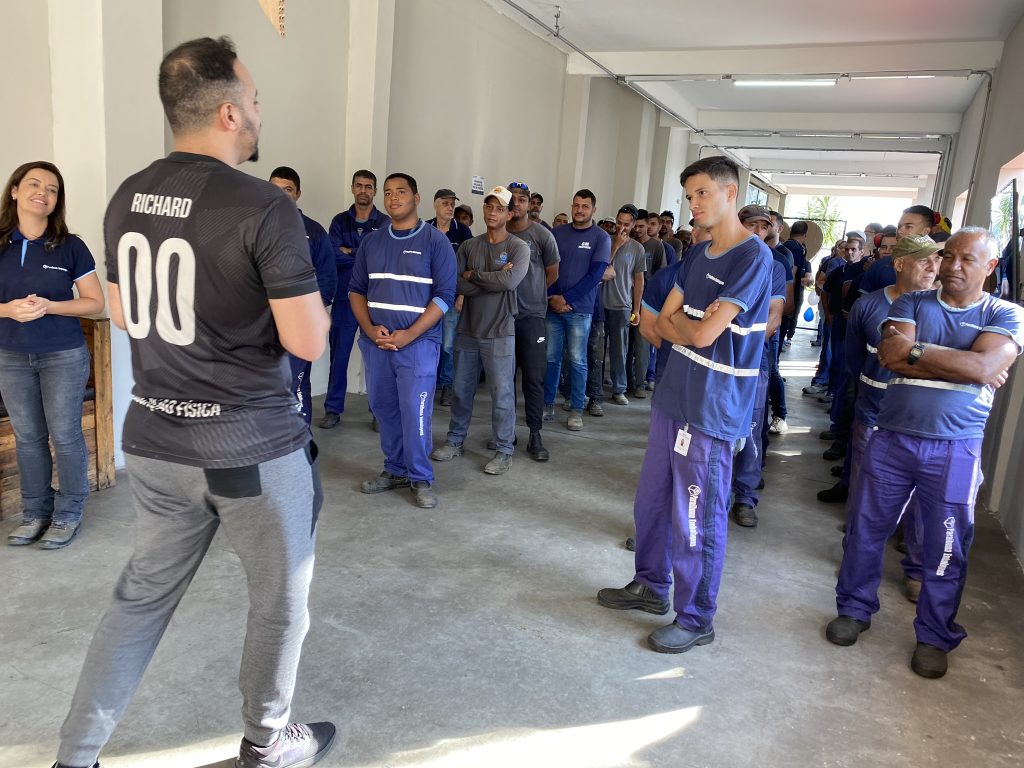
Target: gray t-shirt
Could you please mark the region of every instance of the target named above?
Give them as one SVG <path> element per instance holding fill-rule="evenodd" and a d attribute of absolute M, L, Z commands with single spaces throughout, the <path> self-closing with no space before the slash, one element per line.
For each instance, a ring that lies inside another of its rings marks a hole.
<path fill-rule="evenodd" d="M 546 317 L 548 307 L 546 267 L 559 263 L 560 259 L 556 242 L 550 230 L 538 223 L 532 223 L 525 231 L 510 234 L 526 242 L 530 250 L 530 266 L 526 276 L 518 287 L 518 308 L 517 317 L 533 316 L 542 318 Z"/>
<path fill-rule="evenodd" d="M 624 310 L 633 308 L 632 291 L 636 274 L 646 272 L 646 257 L 644 249 L 637 241 L 630 239 L 612 256 L 611 265 L 615 271 L 615 277 L 602 285 L 602 299 L 605 310 Z"/>
<path fill-rule="evenodd" d="M 456 332 L 478 338 L 501 338 L 515 335 L 515 317 L 517 309 L 517 288 L 526 275 L 530 266 L 530 249 L 524 241 L 510 235 L 500 243 L 490 244 L 485 233 L 464 242 L 457 252 L 458 272 L 456 293 L 466 296 Z M 473 274 L 469 280 L 463 277 L 464 272 L 472 270 Z M 509 264 L 514 265 L 509 269 L 504 268 Z"/>
<path fill-rule="evenodd" d="M 647 271 L 652 275 L 668 264 L 668 255 L 665 249 L 667 247 L 659 238 L 650 238 L 643 245 L 647 255 Z"/>

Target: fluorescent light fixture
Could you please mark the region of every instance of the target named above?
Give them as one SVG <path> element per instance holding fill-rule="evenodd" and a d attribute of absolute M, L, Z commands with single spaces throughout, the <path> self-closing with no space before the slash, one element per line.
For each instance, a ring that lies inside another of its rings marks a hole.
<path fill-rule="evenodd" d="M 742 79 L 733 79 L 734 85 L 738 87 L 833 87 L 836 83 L 836 79 L 792 79 L 788 80 L 778 79 Z"/>
<path fill-rule="evenodd" d="M 936 75 L 851 75 L 850 79 L 855 81 L 858 80 L 910 80 L 935 79 Z"/>

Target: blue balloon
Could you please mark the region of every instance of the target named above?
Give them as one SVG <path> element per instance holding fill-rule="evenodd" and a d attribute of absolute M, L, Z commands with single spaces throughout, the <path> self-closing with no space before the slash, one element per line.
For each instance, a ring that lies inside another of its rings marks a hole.
<path fill-rule="evenodd" d="M 812 307 L 808 306 L 805 310 L 803 314 L 803 319 L 807 322 L 811 322 L 814 318 L 814 311 Z"/>

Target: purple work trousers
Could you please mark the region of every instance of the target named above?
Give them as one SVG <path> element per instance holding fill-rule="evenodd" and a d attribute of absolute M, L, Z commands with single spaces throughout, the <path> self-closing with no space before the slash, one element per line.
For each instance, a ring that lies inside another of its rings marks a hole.
<path fill-rule="evenodd" d="M 900 519 L 900 526 L 903 532 L 906 553 L 901 562 L 905 577 L 921 582 L 922 577 L 922 554 L 920 518 L 916 510 L 916 497 L 912 494 L 908 501 Z M 876 428 L 864 424 L 855 418 L 851 428 L 850 449 L 850 493 L 846 506 L 847 530 L 849 530 L 849 518 L 855 496 L 854 485 L 860 473 L 860 469 L 866 447 Z M 844 535 L 844 549 L 846 538 Z"/>
<path fill-rule="evenodd" d="M 702 632 L 711 630 L 726 548 L 728 501 L 732 468 L 732 443 L 712 437 L 671 418 L 652 405 L 648 445 L 640 475 L 634 507 L 636 529 L 635 580 L 650 587 L 660 598 L 667 600 L 671 586 L 677 623 L 684 629 Z"/>
<path fill-rule="evenodd" d="M 957 647 L 967 634 L 955 620 L 967 574 L 967 555 L 974 536 L 974 505 L 982 477 L 980 466 L 981 438 L 954 440 L 932 439 L 877 429 L 868 442 L 852 492 L 844 554 L 836 589 L 838 614 L 866 621 L 879 609 L 877 590 L 881 578 L 884 548 L 912 494 L 916 497 L 923 559 L 922 584 L 914 625 L 917 640 L 947 652 Z"/>
<path fill-rule="evenodd" d="M 747 505 L 756 508 L 759 502 L 759 493 L 757 489 L 762 475 L 763 457 L 762 427 L 768 411 L 767 394 L 769 383 L 769 371 L 762 369 L 758 376 L 750 434 L 747 438 L 742 449 L 736 454 L 732 487 L 734 499 L 734 503 Z"/>

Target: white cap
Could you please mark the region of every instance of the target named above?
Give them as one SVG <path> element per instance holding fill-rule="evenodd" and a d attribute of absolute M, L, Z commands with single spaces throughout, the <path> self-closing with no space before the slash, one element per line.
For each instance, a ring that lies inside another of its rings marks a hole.
<path fill-rule="evenodd" d="M 508 206 L 512 197 L 512 193 L 505 187 L 500 185 L 495 187 L 485 195 L 485 201 L 488 196 L 493 196 L 499 199 L 503 205 Z"/>

